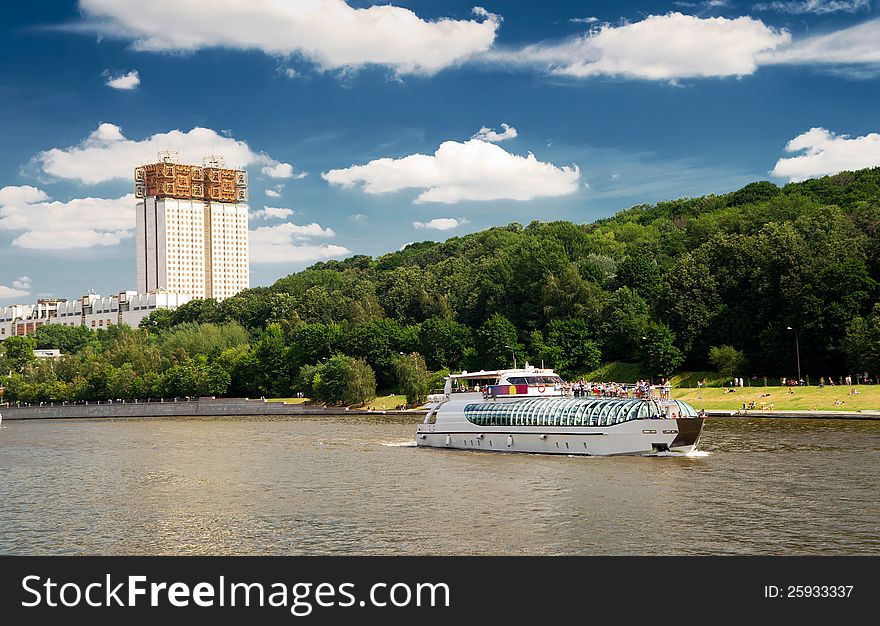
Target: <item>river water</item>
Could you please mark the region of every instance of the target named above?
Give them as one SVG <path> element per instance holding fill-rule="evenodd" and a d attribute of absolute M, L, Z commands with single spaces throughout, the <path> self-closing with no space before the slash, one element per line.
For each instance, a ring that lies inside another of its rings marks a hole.
<path fill-rule="evenodd" d="M 880 422 L 785 419 L 714 418 L 707 420 L 699 456 L 580 458 L 417 449 L 412 444 L 416 421 L 348 415 L 337 418 L 188 418 L 170 419 L 5 421 L 0 430 L 0 554 L 362 554 L 517 555 L 880 554 Z"/>

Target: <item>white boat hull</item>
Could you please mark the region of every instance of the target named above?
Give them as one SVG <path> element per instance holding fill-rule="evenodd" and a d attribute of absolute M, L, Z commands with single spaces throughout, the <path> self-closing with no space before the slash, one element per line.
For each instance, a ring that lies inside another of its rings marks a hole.
<path fill-rule="evenodd" d="M 697 448 L 702 428 L 703 419 L 697 418 L 683 419 L 639 419 L 603 427 L 582 427 L 535 430 L 526 428 L 520 429 L 497 427 L 486 427 L 479 429 L 471 424 L 459 423 L 460 429 L 437 428 L 438 424 L 420 424 L 416 437 L 417 446 L 426 447 L 503 452 L 578 455 L 591 456 L 622 455 L 642 455 L 668 451 L 687 454 Z"/>

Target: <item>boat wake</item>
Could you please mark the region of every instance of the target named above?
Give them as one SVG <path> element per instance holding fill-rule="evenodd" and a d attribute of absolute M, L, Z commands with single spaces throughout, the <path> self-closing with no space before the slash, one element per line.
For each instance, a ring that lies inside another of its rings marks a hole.
<path fill-rule="evenodd" d="M 693 450 L 693 451 L 686 453 L 671 451 L 664 451 L 649 455 L 649 456 L 664 457 L 681 457 L 702 458 L 710 456 L 710 452 L 703 450 Z"/>
<path fill-rule="evenodd" d="M 417 445 L 415 441 L 403 441 L 401 442 L 382 442 L 381 445 L 387 447 L 416 447 Z"/>

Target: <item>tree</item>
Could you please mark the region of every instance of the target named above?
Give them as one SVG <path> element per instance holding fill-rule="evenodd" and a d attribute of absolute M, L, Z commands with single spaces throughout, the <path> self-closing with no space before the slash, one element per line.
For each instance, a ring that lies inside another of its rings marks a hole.
<path fill-rule="evenodd" d="M 761 181 L 748 184 L 737 191 L 729 194 L 728 204 L 731 206 L 737 206 L 756 203 L 772 198 L 780 193 L 779 187 L 768 181 Z"/>
<path fill-rule="evenodd" d="M 728 378 L 732 377 L 741 371 L 745 367 L 746 361 L 744 353 L 729 345 L 712 346 L 709 351 L 709 362 L 723 377 Z"/>
<path fill-rule="evenodd" d="M 666 326 L 660 323 L 651 322 L 646 329 L 641 349 L 643 366 L 652 376 L 663 377 L 671 376 L 680 366 L 683 360 L 682 352 L 674 345 L 674 333 Z"/>
<path fill-rule="evenodd" d="M 552 273 L 548 274 L 545 278 L 545 283 L 542 289 L 542 300 L 544 316 L 548 319 L 559 319 L 584 316 L 592 320 L 597 318 L 601 299 L 599 290 L 595 283 L 583 279 L 574 264 L 569 264 L 558 276 Z"/>
<path fill-rule="evenodd" d="M 175 323 L 175 311 L 171 309 L 166 309 L 156 309 L 151 312 L 139 322 L 139 328 L 160 332 L 170 329 Z"/>
<path fill-rule="evenodd" d="M 522 363 L 525 359 L 523 346 L 518 342 L 516 327 L 504 316 L 499 313 L 494 313 L 476 332 L 476 356 L 479 362 L 471 364 L 472 369 L 495 369 L 512 367 L 514 355 Z"/>
<path fill-rule="evenodd" d="M 392 270 L 380 278 L 377 288 L 377 294 L 387 314 L 404 324 L 418 323 L 432 316 L 448 314 L 448 302 L 440 293 L 433 274 L 417 266 L 402 266 Z"/>
<path fill-rule="evenodd" d="M 165 391 L 167 395 L 176 396 L 225 396 L 231 380 L 230 376 L 219 363 L 213 362 L 209 363 L 206 357 L 201 356 L 179 365 L 175 365 L 166 372 L 164 378 Z"/>
<path fill-rule="evenodd" d="M 291 362 L 288 349 L 285 343 L 282 331 L 279 324 L 269 324 L 252 347 L 254 370 L 256 387 L 261 395 L 272 397 L 286 397 L 290 394 L 292 376 L 297 369 L 295 363 Z"/>
<path fill-rule="evenodd" d="M 340 349 L 343 333 L 341 327 L 337 324 L 312 323 L 314 324 L 304 324 L 292 330 L 288 331 L 286 340 L 289 346 L 289 359 L 295 367 L 317 362 L 329 357 Z"/>
<path fill-rule="evenodd" d="M 165 356 L 176 354 L 181 355 L 185 358 L 200 355 L 218 354 L 227 349 L 248 343 L 249 337 L 246 329 L 236 322 L 229 322 L 224 324 L 206 323 L 186 323 L 176 325 L 170 330 L 163 333 L 157 339 Z"/>
<path fill-rule="evenodd" d="M 36 341 L 33 337 L 27 336 L 13 336 L 6 339 L 2 344 L 5 350 L 7 362 L 12 369 L 19 372 L 23 371 L 24 367 L 35 360 L 34 349 L 36 349 Z"/>
<path fill-rule="evenodd" d="M 71 354 L 77 353 L 87 345 L 97 343 L 96 333 L 85 326 L 66 326 L 59 324 L 48 324 L 38 327 L 35 333 L 36 345 L 37 349 L 59 349 L 62 353 Z"/>
<path fill-rule="evenodd" d="M 648 301 L 652 300 L 658 296 L 661 288 L 661 274 L 656 262 L 652 259 L 647 258 L 643 255 L 628 255 L 617 265 L 616 280 L 618 286 L 625 286 L 630 288 Z"/>
<path fill-rule="evenodd" d="M 625 361 L 633 361 L 638 360 L 640 353 L 640 338 L 644 336 L 651 320 L 647 304 L 640 296 L 628 287 L 621 287 L 611 294 L 608 298 L 602 312 L 599 328 L 603 354 L 608 360 Z"/>
<path fill-rule="evenodd" d="M 326 363 L 319 367 L 313 379 L 313 389 L 315 398 L 329 404 L 342 405 L 360 405 L 371 401 L 376 396 L 376 380 L 375 373 L 365 360 L 339 354 L 330 358 Z"/>
<path fill-rule="evenodd" d="M 865 317 L 859 316 L 855 317 L 847 328 L 843 344 L 847 364 L 852 372 L 858 373 L 867 372 L 874 374 L 880 373 L 880 304 L 875 304 L 871 313 Z"/>
<path fill-rule="evenodd" d="M 311 398 L 315 398 L 315 381 L 320 379 L 320 374 L 322 366 L 317 364 L 303 365 L 299 370 L 297 375 L 294 380 L 294 390 L 301 393 L 306 397 Z"/>
<path fill-rule="evenodd" d="M 705 263 L 700 262 L 691 254 L 685 254 L 680 257 L 666 275 L 660 298 L 661 318 L 666 321 L 676 334 L 683 352 L 690 358 L 700 345 L 705 349 L 706 334 L 713 320 L 720 312 L 721 303 L 717 291 L 717 283 Z"/>
<path fill-rule="evenodd" d="M 408 406 L 421 405 L 426 401 L 429 390 L 429 382 L 430 376 L 425 363 L 425 359 L 417 353 L 399 356 L 395 364 L 399 392 L 405 394 Z"/>
<path fill-rule="evenodd" d="M 545 329 L 546 339 L 540 332 L 536 331 L 537 335 L 533 344 L 541 358 L 565 379 L 574 380 L 583 374 L 598 368 L 600 364 L 601 354 L 598 346 L 593 340 L 587 321 L 581 318 L 570 318 L 565 320 L 552 320 Z"/>
<path fill-rule="evenodd" d="M 235 295 L 220 302 L 217 307 L 217 315 L 218 321 L 233 321 L 237 322 L 249 330 L 254 331 L 262 329 L 273 314 L 275 307 L 274 294 L 268 287 L 256 287 L 243 290 Z"/>
<path fill-rule="evenodd" d="M 465 351 L 473 346 L 473 335 L 471 329 L 465 325 L 447 318 L 433 317 L 421 323 L 418 332 L 418 341 L 419 351 L 424 355 L 428 367 L 434 370 L 446 367 L 453 371 L 461 368 Z"/>
<path fill-rule="evenodd" d="M 230 375 L 230 383 L 227 391 L 228 395 L 243 397 L 252 397 L 261 395 L 256 382 L 257 378 L 258 364 L 251 350 L 251 346 L 247 344 L 242 344 L 224 350 L 216 358 L 216 363 Z"/>
<path fill-rule="evenodd" d="M 195 322 L 202 323 L 219 321 L 219 311 L 218 303 L 213 299 L 193 299 L 174 310 L 174 323 L 178 324 L 186 322 Z"/>
<path fill-rule="evenodd" d="M 379 384 L 383 389 L 392 387 L 395 383 L 394 362 L 400 353 L 414 351 L 416 347 L 415 327 L 402 327 L 393 319 L 371 320 L 351 327 L 348 331 L 343 342 L 344 352 L 349 355 L 362 358 L 374 369 Z"/>

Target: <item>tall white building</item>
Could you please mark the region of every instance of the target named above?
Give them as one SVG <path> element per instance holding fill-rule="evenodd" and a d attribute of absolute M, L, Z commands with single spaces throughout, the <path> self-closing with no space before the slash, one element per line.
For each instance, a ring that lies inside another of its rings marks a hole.
<path fill-rule="evenodd" d="M 164 154 L 159 163 L 138 167 L 135 171 L 135 194 L 138 199 L 136 214 L 137 289 L 139 294 L 160 291 L 221 300 L 249 287 L 247 176 L 245 171 L 225 168 L 218 158 L 206 159 L 202 166 L 182 165 L 172 155 Z"/>

